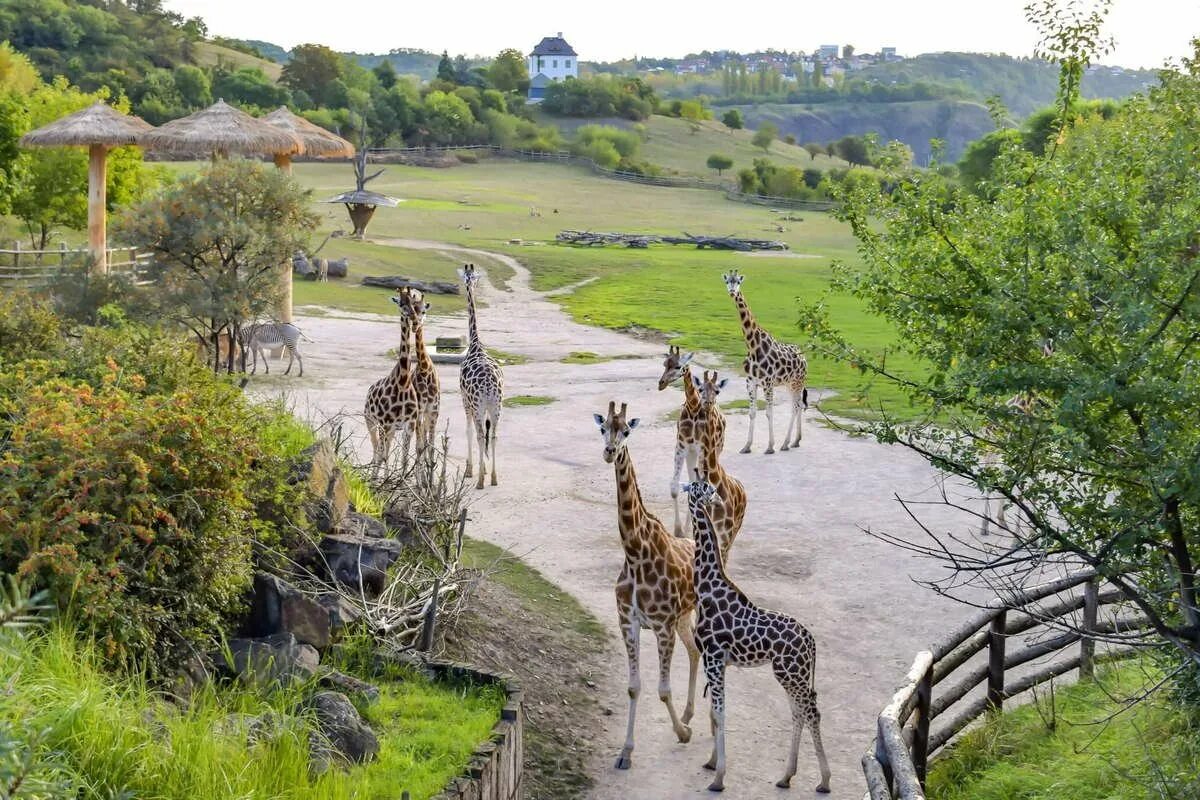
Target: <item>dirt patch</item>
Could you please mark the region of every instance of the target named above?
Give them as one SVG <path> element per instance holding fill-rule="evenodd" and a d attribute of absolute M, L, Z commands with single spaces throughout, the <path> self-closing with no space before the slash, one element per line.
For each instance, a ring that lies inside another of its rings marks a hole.
<path fill-rule="evenodd" d="M 602 733 L 604 713 L 598 683 L 609 643 L 604 627 L 568 594 L 504 551 L 482 542 L 470 542 L 464 552 L 465 561 L 486 571 L 470 606 L 442 643 L 448 656 L 516 676 L 525 690 L 527 719 L 525 797 L 532 800 L 584 797 L 592 786 L 589 743 Z"/>

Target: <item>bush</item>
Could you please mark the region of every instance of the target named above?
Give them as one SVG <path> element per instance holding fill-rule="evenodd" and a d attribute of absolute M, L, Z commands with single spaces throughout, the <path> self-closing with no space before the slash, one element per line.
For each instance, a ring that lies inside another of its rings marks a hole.
<path fill-rule="evenodd" d="M 725 126 L 731 129 L 740 129 L 744 128 L 744 120 L 741 112 L 737 109 L 731 109 L 722 116 L 722 121 Z"/>
<path fill-rule="evenodd" d="M 35 298 L 23 292 L 0 293 L 0 365 L 7 361 L 46 357 L 56 351 L 60 341 L 61 325 L 47 302 Z"/>
<path fill-rule="evenodd" d="M 161 332 L 139 329 L 87 330 L 80 345 L 60 359 L 16 362 L 0 368 L 0 530 L 0 569 L 32 578 L 95 639 L 112 665 L 136 668 L 153 677 L 163 677 L 183 656 L 209 648 L 220 624 L 236 612 L 253 570 L 253 546 L 284 547 L 303 526 L 299 489 L 286 484 L 288 464 L 283 451 L 265 448 L 259 432 L 272 425 L 279 411 L 252 407 L 234 385 L 210 374 L 196 360 L 179 358 L 180 343 Z"/>

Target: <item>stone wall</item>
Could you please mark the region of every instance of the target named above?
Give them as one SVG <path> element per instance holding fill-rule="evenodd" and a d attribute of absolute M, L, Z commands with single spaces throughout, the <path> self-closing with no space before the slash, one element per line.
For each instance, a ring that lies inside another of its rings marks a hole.
<path fill-rule="evenodd" d="M 519 800 L 524 797 L 523 774 L 524 749 L 523 744 L 523 691 L 513 677 L 488 674 L 468 665 L 454 663 L 432 662 L 427 665 L 437 677 L 450 680 L 468 680 L 481 684 L 500 684 L 506 691 L 507 699 L 489 740 L 479 745 L 471 756 L 464 774 L 453 779 L 442 793 L 432 800 Z"/>

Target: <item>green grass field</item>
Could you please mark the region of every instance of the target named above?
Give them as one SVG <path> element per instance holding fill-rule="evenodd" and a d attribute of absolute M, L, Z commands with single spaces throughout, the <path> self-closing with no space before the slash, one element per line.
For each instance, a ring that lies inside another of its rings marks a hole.
<path fill-rule="evenodd" d="M 1126 709 L 1125 702 L 1159 679 L 1146 663 L 1136 661 L 1101 673 L 1099 682 L 1077 684 L 1056 690 L 1053 706 L 1047 698 L 994 717 L 970 732 L 931 765 L 927 786 L 930 800 L 1139 800 L 1200 797 L 1200 713 L 1171 704 L 1164 692 Z"/>

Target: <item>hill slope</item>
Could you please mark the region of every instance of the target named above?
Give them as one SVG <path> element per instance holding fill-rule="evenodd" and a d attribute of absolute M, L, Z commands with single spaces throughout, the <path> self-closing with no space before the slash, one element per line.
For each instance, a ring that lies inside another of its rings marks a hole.
<path fill-rule="evenodd" d="M 267 77 L 274 81 L 278 80 L 282 71 L 281 63 L 260 58 L 210 42 L 198 42 L 193 45 L 194 49 L 194 59 L 197 64 L 204 66 L 224 66 L 236 69 L 246 67 L 252 67 L 260 69 Z"/>

